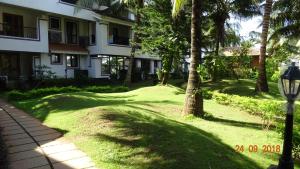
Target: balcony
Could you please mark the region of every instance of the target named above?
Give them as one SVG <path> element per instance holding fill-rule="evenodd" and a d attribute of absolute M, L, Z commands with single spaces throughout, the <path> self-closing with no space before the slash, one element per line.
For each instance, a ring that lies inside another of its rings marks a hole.
<path fill-rule="evenodd" d="M 37 33 L 37 28 L 35 27 L 21 27 L 9 24 L 1 23 L 0 24 L 0 35 L 3 36 L 19 38 L 30 39 L 37 39 L 38 37 Z"/>
<path fill-rule="evenodd" d="M 39 20 L 37 19 L 36 23 L 36 27 L 27 27 L 15 26 L 11 24 L 7 24 L 3 23 L 0 24 L 0 50 L 7 51 L 33 52 L 45 52 L 45 53 L 49 51 L 48 44 L 48 22 L 44 20 Z"/>
<path fill-rule="evenodd" d="M 120 45 L 129 46 L 129 38 L 128 37 L 114 36 L 110 39 L 109 44 L 114 45 Z"/>

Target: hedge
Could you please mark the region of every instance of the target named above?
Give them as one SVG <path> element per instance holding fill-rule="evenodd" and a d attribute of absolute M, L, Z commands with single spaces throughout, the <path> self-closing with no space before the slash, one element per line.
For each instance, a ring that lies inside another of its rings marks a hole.
<path fill-rule="evenodd" d="M 66 93 L 79 92 L 83 92 L 88 91 L 86 92 L 105 93 L 123 92 L 127 92 L 129 89 L 128 87 L 120 86 L 113 87 L 109 86 L 92 86 L 84 88 L 81 88 L 70 86 L 66 87 L 51 87 L 47 88 L 35 89 L 28 91 L 25 92 L 14 90 L 6 93 L 8 101 L 9 100 L 16 100 L 14 101 L 23 100 L 38 98 L 54 94 Z"/>

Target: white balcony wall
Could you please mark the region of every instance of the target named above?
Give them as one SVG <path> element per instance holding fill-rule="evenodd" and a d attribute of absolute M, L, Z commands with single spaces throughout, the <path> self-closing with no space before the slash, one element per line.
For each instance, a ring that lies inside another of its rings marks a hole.
<path fill-rule="evenodd" d="M 106 24 L 100 24 L 100 39 L 96 39 L 100 41 L 97 45 L 100 45 L 100 53 L 106 55 L 115 55 L 126 56 L 130 56 L 131 48 L 130 46 L 114 45 L 108 44 L 108 25 Z M 98 33 L 97 31 L 96 35 Z"/>
<path fill-rule="evenodd" d="M 75 9 L 74 5 L 69 5 L 64 3 L 59 0 L 0 0 L 0 3 L 23 7 L 31 9 L 35 9 L 35 10 L 48 12 L 67 16 L 79 18 L 87 20 L 93 21 L 94 19 L 95 14 L 90 10 L 83 9 L 77 12 L 77 13 L 73 10 Z"/>
<path fill-rule="evenodd" d="M 37 35 L 38 39 L 29 39 L 16 37 L 4 36 L 0 36 L 0 50 L 7 51 L 16 51 L 33 52 L 46 53 L 49 51 L 48 42 L 48 21 L 44 20 L 38 20 L 36 25 L 37 29 Z"/>

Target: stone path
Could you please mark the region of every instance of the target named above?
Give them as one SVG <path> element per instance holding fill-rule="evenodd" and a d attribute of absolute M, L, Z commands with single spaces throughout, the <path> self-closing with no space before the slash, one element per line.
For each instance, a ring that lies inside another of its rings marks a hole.
<path fill-rule="evenodd" d="M 8 148 L 8 157 L 10 169 L 95 169 L 95 165 L 87 155 L 81 151 L 77 149 L 75 145 L 69 142 L 62 137 L 62 134 L 42 124 L 41 122 L 2 100 L 0 100 L 0 127 L 3 128 L 2 133 L 5 142 Z"/>

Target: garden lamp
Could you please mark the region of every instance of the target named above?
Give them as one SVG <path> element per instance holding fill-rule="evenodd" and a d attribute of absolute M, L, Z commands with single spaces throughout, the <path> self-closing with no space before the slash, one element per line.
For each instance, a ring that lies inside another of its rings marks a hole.
<path fill-rule="evenodd" d="M 287 99 L 287 110 L 285 124 L 285 130 L 284 137 L 283 150 L 281 158 L 280 158 L 278 166 L 275 168 L 280 169 L 294 169 L 294 164 L 292 156 L 292 150 L 293 144 L 292 146 L 293 128 L 293 121 L 294 103 L 297 98 L 298 98 L 300 90 L 300 71 L 298 66 L 296 66 L 295 62 L 292 62 L 288 69 L 284 71 L 280 78 L 279 84 L 282 95 Z"/>
<path fill-rule="evenodd" d="M 300 72 L 299 67 L 295 65 L 295 62 L 292 62 L 291 66 L 289 66 L 287 70 L 281 75 L 280 83 L 281 87 L 281 93 L 283 93 L 283 96 L 286 97 L 287 100 L 293 102 L 298 98 L 300 90 Z"/>

